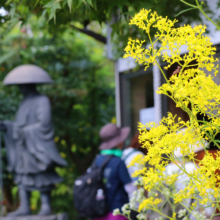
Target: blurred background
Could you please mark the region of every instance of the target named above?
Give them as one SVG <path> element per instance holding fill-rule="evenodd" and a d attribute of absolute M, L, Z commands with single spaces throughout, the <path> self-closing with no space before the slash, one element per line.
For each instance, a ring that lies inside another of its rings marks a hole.
<path fill-rule="evenodd" d="M 165 97 L 156 94 L 156 90 L 164 82 L 158 68 L 151 67 L 146 71 L 131 59 L 122 60 L 123 50 L 129 37 L 145 39 L 144 33 L 132 26 L 128 25 L 130 18 L 142 8 L 156 10 L 160 15 L 178 19 L 177 26 L 185 23 L 194 24 L 205 22 L 208 28 L 207 33 L 220 53 L 220 33 L 196 10 L 187 10 L 188 6 L 177 0 L 165 0 L 161 1 L 151 0 L 68 0 L 37 0 L 33 1 L 23 0 L 0 0 L 0 120 L 13 120 L 19 103 L 22 98 L 16 86 L 3 86 L 2 81 L 8 72 L 17 66 L 23 64 L 35 64 L 46 70 L 54 81 L 53 85 L 40 86 L 39 90 L 50 98 L 52 109 L 52 114 L 55 130 L 55 141 L 62 157 L 68 161 L 68 167 L 56 169 L 65 180 L 58 185 L 52 194 L 52 209 L 57 212 L 67 212 L 70 219 L 75 219 L 77 215 L 73 205 L 73 183 L 76 177 L 85 172 L 98 152 L 99 140 L 98 133 L 101 127 L 108 122 L 116 123 L 120 126 L 130 126 L 132 130 L 131 136 L 136 133 L 138 121 L 144 123 L 152 121 L 158 122 L 169 111 L 187 120 L 186 114 L 181 110 L 176 108 L 173 102 Z M 17 186 L 14 185 L 11 174 L 7 173 L 4 143 L 2 141 L 4 200 L 4 206 L 7 212 L 13 210 L 18 206 Z M 207 1 L 203 5 L 204 10 L 219 23 L 219 14 L 220 0 Z M 40 196 L 38 192 L 34 191 L 31 198 L 31 209 L 37 213 L 40 203 Z M 166 73 L 169 78 L 177 66 L 173 66 Z M 216 76 L 215 81 L 220 85 L 220 78 Z M 190 4 L 195 4 L 195 0 L 187 0 Z M 183 47 L 182 54 L 188 52 Z"/>

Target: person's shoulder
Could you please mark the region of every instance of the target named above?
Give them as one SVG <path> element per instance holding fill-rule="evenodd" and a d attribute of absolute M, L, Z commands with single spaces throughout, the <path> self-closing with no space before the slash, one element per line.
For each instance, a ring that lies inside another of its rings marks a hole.
<path fill-rule="evenodd" d="M 125 155 L 125 156 L 131 153 L 132 154 L 136 155 L 139 154 L 144 155 L 144 153 L 143 153 L 139 150 L 136 149 L 132 147 L 129 147 L 123 151 L 123 155 Z"/>
<path fill-rule="evenodd" d="M 113 160 L 111 161 L 115 163 L 119 163 L 123 162 L 121 158 L 116 156 L 113 156 L 111 160 Z"/>
<path fill-rule="evenodd" d="M 131 147 L 127 147 L 129 148 L 124 149 L 122 153 L 123 155 L 127 155 L 128 154 L 135 149 Z"/>
<path fill-rule="evenodd" d="M 109 162 L 114 163 L 112 162 L 116 163 L 120 163 L 122 161 L 119 157 L 115 156 L 112 156 Z M 97 161 L 101 161 L 101 162 L 105 160 L 108 156 L 109 155 L 103 155 L 99 154 L 97 157 Z"/>
<path fill-rule="evenodd" d="M 122 160 L 126 161 L 124 162 L 126 163 L 130 163 L 131 160 L 138 155 L 143 156 L 145 155 L 142 153 L 142 152 L 131 147 L 128 148 L 123 151 Z"/>
<path fill-rule="evenodd" d="M 112 157 L 107 164 L 106 167 L 110 167 L 115 170 L 116 170 L 120 167 L 123 162 L 119 157 L 113 156 Z M 98 166 L 102 166 L 102 165 L 107 158 L 107 155 L 98 155 L 96 158 L 96 163 Z"/>
<path fill-rule="evenodd" d="M 124 161 L 119 157 L 115 156 L 113 156 L 110 161 L 110 165 L 116 167 L 120 166 L 121 164 L 124 165 Z"/>

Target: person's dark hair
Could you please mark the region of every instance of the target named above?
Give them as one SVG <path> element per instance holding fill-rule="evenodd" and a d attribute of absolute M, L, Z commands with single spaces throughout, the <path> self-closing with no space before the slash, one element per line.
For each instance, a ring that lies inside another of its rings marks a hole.
<path fill-rule="evenodd" d="M 147 154 L 147 149 L 146 148 L 142 148 L 141 145 L 140 141 L 139 143 L 139 139 L 138 136 L 139 138 L 139 133 L 136 133 L 133 137 L 131 141 L 129 146 L 127 147 L 133 147 L 133 148 L 142 152 L 145 154 Z"/>

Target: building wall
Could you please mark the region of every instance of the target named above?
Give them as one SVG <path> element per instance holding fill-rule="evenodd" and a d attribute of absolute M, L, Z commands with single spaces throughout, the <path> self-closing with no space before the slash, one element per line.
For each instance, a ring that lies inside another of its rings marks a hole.
<path fill-rule="evenodd" d="M 137 132 L 137 127 L 139 120 L 140 122 L 140 118 L 139 114 L 140 110 L 149 107 L 153 107 L 153 82 L 153 78 L 152 73 L 150 74 L 148 74 L 131 79 L 130 81 L 131 87 L 130 85 L 131 91 L 130 90 L 131 98 L 131 106 L 132 126 L 132 130 L 134 133 Z"/>

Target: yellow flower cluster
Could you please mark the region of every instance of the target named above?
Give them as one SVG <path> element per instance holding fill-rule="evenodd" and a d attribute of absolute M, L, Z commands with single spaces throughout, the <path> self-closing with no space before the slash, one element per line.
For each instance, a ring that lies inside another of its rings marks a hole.
<path fill-rule="evenodd" d="M 174 75 L 169 79 L 169 83 L 162 85 L 159 89 L 158 94 L 164 94 L 168 96 L 176 102 L 176 106 L 181 108 L 188 113 L 191 112 L 194 116 L 199 112 L 203 114 L 207 114 L 213 118 L 215 122 L 216 117 L 220 116 L 219 106 L 220 100 L 220 88 L 213 80 L 212 76 L 210 75 L 207 76 L 202 70 L 198 69 L 187 69 L 182 73 L 178 75 Z M 189 102 L 193 106 L 193 110 L 188 108 Z M 219 118 L 217 120 L 219 123 Z"/>
<path fill-rule="evenodd" d="M 162 58 L 162 60 L 168 64 L 165 69 L 176 63 L 181 67 L 180 73 L 172 75 L 169 80 L 161 69 L 166 81 L 159 89 L 157 93 L 166 95 L 176 103 L 176 106 L 182 108 L 189 116 L 190 120 L 186 122 L 168 112 L 168 116 L 163 118 L 159 124 L 149 123 L 145 125 L 139 124 L 139 140 L 143 147 L 148 150 L 148 154 L 142 159 L 137 157 L 132 161 L 131 165 L 138 164 L 142 165 L 149 164 L 149 167 L 138 171 L 133 175 L 143 177 L 144 186 L 146 190 L 150 191 L 161 186 L 173 186 L 180 176 L 183 174 L 188 176 L 190 180 L 184 190 L 177 192 L 169 189 L 167 195 L 172 197 L 175 203 L 180 203 L 187 199 L 193 199 L 202 204 L 212 203 L 212 205 L 219 208 L 220 188 L 220 177 L 217 172 L 220 168 L 220 153 L 214 156 L 209 154 L 206 148 L 206 142 L 213 142 L 220 148 L 219 142 L 215 141 L 215 137 L 220 131 L 220 87 L 213 81 L 213 77 L 209 72 L 218 73 L 218 65 L 215 63 L 219 60 L 214 57 L 216 49 L 205 34 L 206 27 L 203 25 L 198 25 L 193 27 L 186 25 L 176 28 L 175 26 L 176 20 L 172 21 L 167 18 L 163 18 L 156 13 L 149 10 L 143 9 L 131 19 L 130 25 L 135 25 L 144 30 L 148 36 L 150 44 L 145 46 L 146 40 L 130 39 L 126 48 L 124 57 L 132 57 L 138 62 L 147 68 L 152 64 L 157 64 L 157 58 Z M 206 154 L 199 164 L 199 168 L 188 173 L 184 165 L 180 165 L 179 160 L 174 153 L 179 147 L 181 153 L 195 163 L 195 149 L 200 146 L 203 146 Z M 182 174 L 174 174 L 167 176 L 165 172 L 166 167 L 170 161 L 174 163 L 181 169 Z M 144 200 L 140 205 L 139 210 L 157 205 L 160 201 L 154 196 Z M 198 113 L 204 115 L 208 116 L 209 121 L 199 121 L 197 118 Z M 183 56 L 180 54 L 182 46 L 187 46 L 188 53 Z M 151 39 L 151 29 L 156 29 L 156 33 L 153 39 Z M 155 49 L 156 41 L 160 45 L 160 49 Z M 181 128 L 185 128 L 185 132 L 179 132 Z M 149 132 L 147 128 L 151 128 Z"/>
<path fill-rule="evenodd" d="M 157 198 L 155 199 L 154 197 L 150 197 L 150 198 L 145 199 L 141 204 L 139 207 L 139 211 L 143 209 L 148 209 L 158 205 L 159 203 L 163 202 L 161 199 Z"/>
<path fill-rule="evenodd" d="M 127 47 L 125 48 L 125 52 L 124 58 L 129 57 L 133 57 L 138 63 L 146 65 L 146 69 L 151 64 L 156 64 L 156 58 L 161 57 L 169 64 L 164 68 L 169 68 L 173 64 L 177 62 L 182 68 L 181 73 L 186 67 L 193 66 L 197 66 L 200 68 L 204 68 L 208 71 L 214 70 L 217 75 L 217 67 L 213 64 L 218 60 L 212 57 L 215 54 L 216 48 L 212 46 L 209 37 L 205 36 L 204 35 L 206 29 L 206 25 L 199 25 L 192 27 L 189 25 L 185 25 L 177 28 L 173 27 L 177 20 L 172 21 L 166 17 L 166 18 L 161 17 L 155 12 L 151 14 L 151 10 L 143 9 L 130 20 L 130 25 L 135 25 L 144 30 L 147 34 L 149 38 L 150 44 L 147 48 L 142 45 L 147 41 L 136 39 L 129 39 Z M 180 55 L 181 47 L 186 45 L 188 50 L 189 51 L 187 55 L 183 56 Z M 156 33 L 154 37 L 154 42 L 151 38 L 150 33 L 151 28 L 156 29 Z M 154 46 L 156 42 L 160 43 L 160 48 L 155 50 Z"/>

